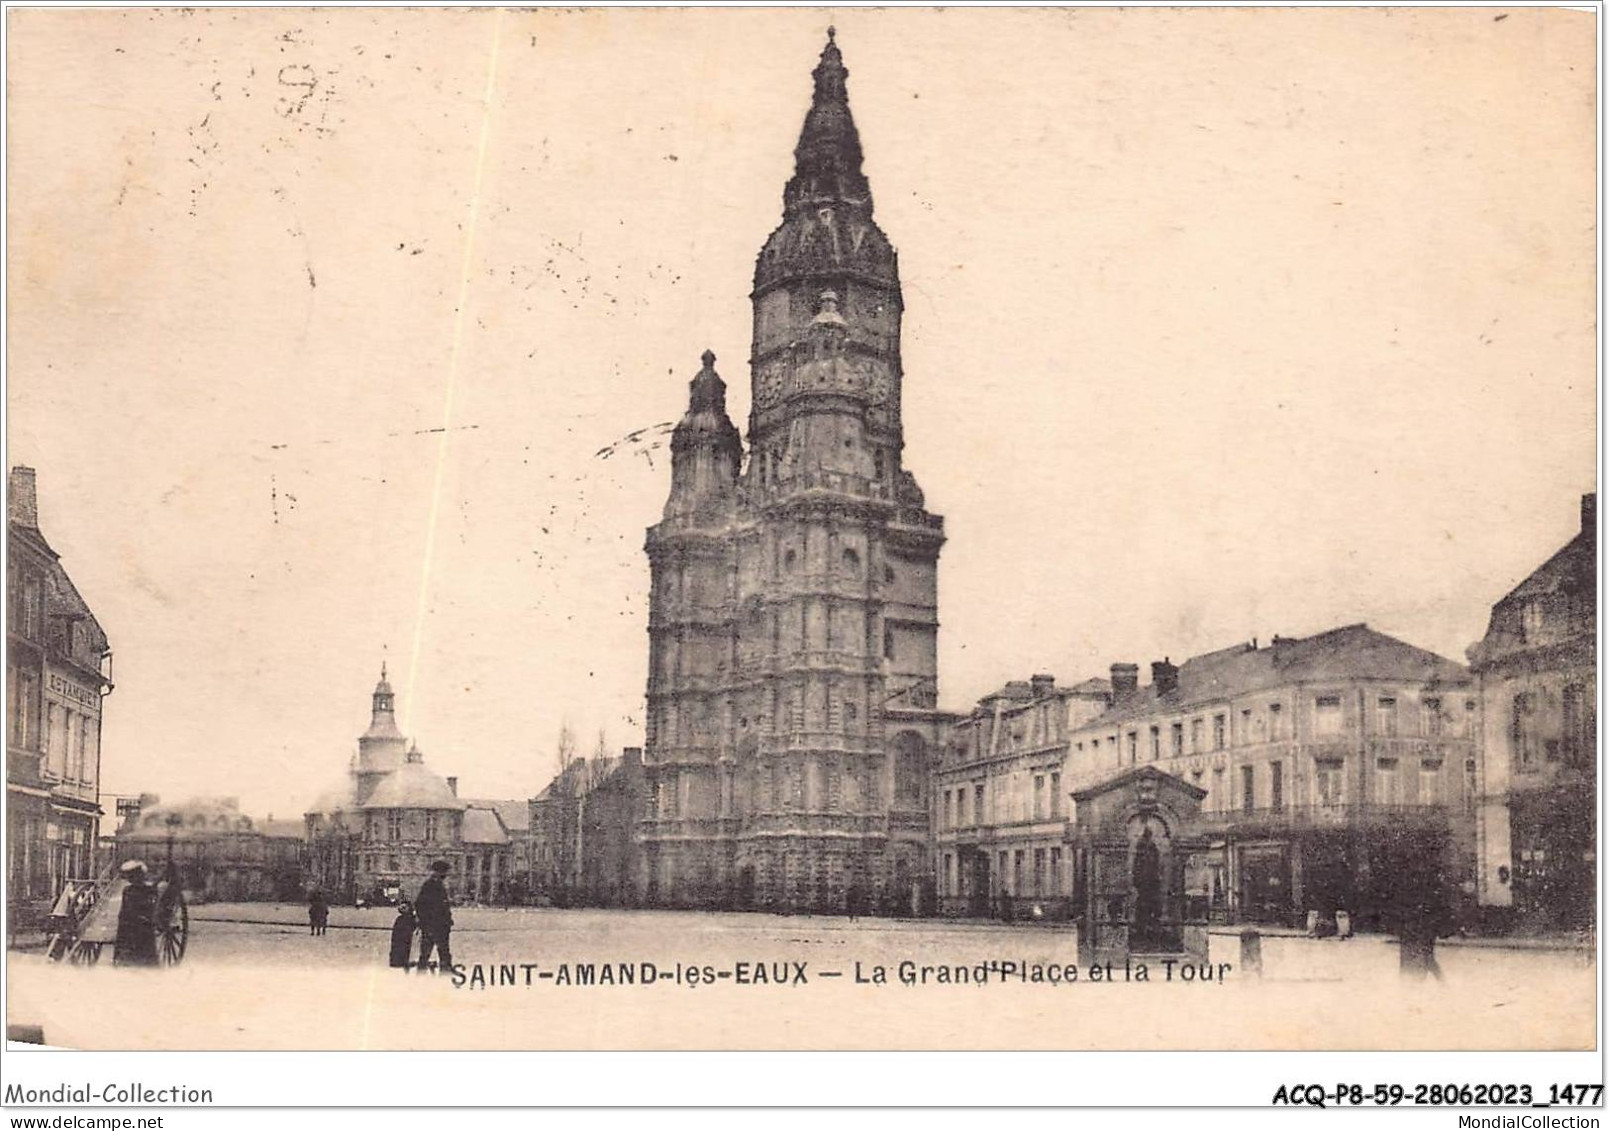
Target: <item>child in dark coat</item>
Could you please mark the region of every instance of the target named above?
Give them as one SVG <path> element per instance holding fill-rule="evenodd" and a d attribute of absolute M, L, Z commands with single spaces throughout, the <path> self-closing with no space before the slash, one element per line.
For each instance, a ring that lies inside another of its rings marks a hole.
<path fill-rule="evenodd" d="M 411 905 L 406 900 L 398 903 L 398 914 L 392 928 L 389 965 L 394 968 L 407 968 L 410 963 L 410 957 L 414 935 L 417 929 L 417 921 Z"/>
<path fill-rule="evenodd" d="M 326 933 L 329 911 L 327 902 L 321 891 L 316 890 L 311 893 L 309 900 L 310 935 L 322 935 Z"/>

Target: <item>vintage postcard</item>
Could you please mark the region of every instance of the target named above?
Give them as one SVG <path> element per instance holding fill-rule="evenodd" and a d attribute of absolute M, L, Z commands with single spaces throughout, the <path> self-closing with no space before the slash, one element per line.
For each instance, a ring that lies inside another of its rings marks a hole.
<path fill-rule="evenodd" d="M 11 1042 L 89 1050 L 1589 1050 L 1597 1047 L 1597 14 L 1519 8 L 619 9 L 112 8 L 8 11 L 6 1021 Z M 1446 1104 L 1597 1103 L 1549 1084 L 1491 1077 Z M 118 1102 L 207 1102 L 152 1084 Z"/>

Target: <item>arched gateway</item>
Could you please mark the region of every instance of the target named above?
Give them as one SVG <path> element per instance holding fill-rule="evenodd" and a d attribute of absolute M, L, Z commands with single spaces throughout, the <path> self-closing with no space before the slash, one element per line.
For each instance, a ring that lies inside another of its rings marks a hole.
<path fill-rule="evenodd" d="M 1200 873 L 1193 863 L 1206 852 L 1208 842 L 1192 833 L 1205 791 L 1152 767 L 1144 767 L 1072 795 L 1076 805 L 1072 843 L 1075 869 L 1074 908 L 1081 962 L 1122 961 L 1133 954 L 1177 953 L 1205 956 L 1205 921 L 1197 921 L 1187 889 L 1191 877 Z"/>

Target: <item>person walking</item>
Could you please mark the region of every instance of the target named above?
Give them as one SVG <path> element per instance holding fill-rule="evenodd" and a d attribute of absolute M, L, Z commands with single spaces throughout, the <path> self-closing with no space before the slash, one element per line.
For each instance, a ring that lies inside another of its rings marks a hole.
<path fill-rule="evenodd" d="M 157 891 L 149 881 L 146 867 L 143 862 L 132 860 L 123 864 L 119 870 L 126 882 L 121 899 L 113 956 L 114 966 L 158 966 L 156 932 Z"/>
<path fill-rule="evenodd" d="M 309 897 L 309 911 L 310 935 L 317 936 L 326 934 L 329 914 L 329 907 L 321 891 L 315 888 Z"/>
<path fill-rule="evenodd" d="M 450 971 L 452 964 L 450 945 L 450 934 L 453 923 L 450 901 L 444 880 L 451 867 L 446 860 L 436 860 L 431 865 L 431 875 L 421 886 L 414 903 L 420 938 L 418 968 L 421 972 L 430 969 L 430 960 L 433 950 L 437 956 L 437 970 Z"/>

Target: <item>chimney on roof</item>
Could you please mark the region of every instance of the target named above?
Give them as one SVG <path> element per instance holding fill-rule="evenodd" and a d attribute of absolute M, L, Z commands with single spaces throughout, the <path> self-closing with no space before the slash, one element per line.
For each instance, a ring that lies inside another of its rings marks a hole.
<path fill-rule="evenodd" d="M 1135 695 L 1138 690 L 1138 665 L 1131 663 L 1115 663 L 1110 666 L 1110 679 L 1114 703 Z"/>
<path fill-rule="evenodd" d="M 20 465 L 10 469 L 8 499 L 8 515 L 10 523 L 38 530 L 38 513 L 35 469 Z"/>
<path fill-rule="evenodd" d="M 624 747 L 622 751 L 622 758 L 623 764 L 628 766 L 640 764 L 642 759 L 642 749 L 639 747 Z"/>
<path fill-rule="evenodd" d="M 1051 694 L 1055 688 L 1055 677 L 1050 674 L 1034 674 L 1030 679 L 1034 699 L 1043 698 Z"/>
<path fill-rule="evenodd" d="M 458 780 L 456 776 L 450 776 L 445 779 L 450 791 L 454 797 L 458 797 L 458 787 L 457 789 Z"/>
<path fill-rule="evenodd" d="M 1152 682 L 1155 692 L 1159 696 L 1170 694 L 1177 689 L 1178 681 L 1178 668 L 1169 661 L 1168 657 L 1163 660 L 1152 663 Z"/>
<path fill-rule="evenodd" d="M 1580 511 L 1581 533 L 1595 536 L 1596 528 L 1596 492 L 1584 494 L 1581 498 Z"/>

